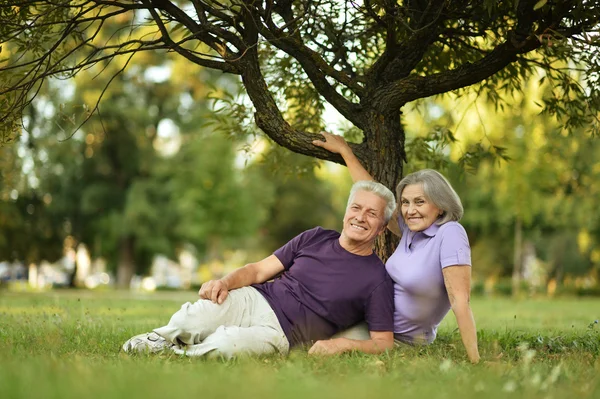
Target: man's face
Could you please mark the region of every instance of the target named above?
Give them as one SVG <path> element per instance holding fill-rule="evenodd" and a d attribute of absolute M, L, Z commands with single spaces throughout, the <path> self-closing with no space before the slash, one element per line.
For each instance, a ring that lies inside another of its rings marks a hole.
<path fill-rule="evenodd" d="M 358 244 L 373 243 L 378 234 L 385 229 L 384 212 L 386 204 L 385 200 L 373 193 L 365 191 L 357 191 L 348 207 L 344 216 L 343 234 L 350 240 Z"/>

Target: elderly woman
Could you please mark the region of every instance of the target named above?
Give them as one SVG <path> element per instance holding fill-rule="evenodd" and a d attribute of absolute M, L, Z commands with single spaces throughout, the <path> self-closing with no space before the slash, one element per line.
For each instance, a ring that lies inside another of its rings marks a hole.
<path fill-rule="evenodd" d="M 408 175 L 401 180 L 396 189 L 398 206 L 388 226 L 390 230 L 401 237 L 399 245 L 386 264 L 386 268 L 394 283 L 394 335 L 397 342 L 412 344 L 431 344 L 435 339 L 438 326 L 451 307 L 455 315 L 463 343 L 470 361 L 476 364 L 479 360 L 475 322 L 470 307 L 471 262 L 469 241 L 465 230 L 458 222 L 463 214 L 463 208 L 459 197 L 446 179 L 437 171 L 426 169 Z M 322 132 L 326 141 L 314 140 L 313 144 L 339 154 L 343 157 L 354 181 L 373 179 L 360 163 L 342 137 Z"/>

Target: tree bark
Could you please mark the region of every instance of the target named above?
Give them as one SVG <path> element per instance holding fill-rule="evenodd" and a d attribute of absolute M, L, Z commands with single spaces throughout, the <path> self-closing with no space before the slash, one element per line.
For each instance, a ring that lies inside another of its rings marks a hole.
<path fill-rule="evenodd" d="M 362 145 L 366 147 L 365 151 L 366 157 L 359 157 L 364 166 L 375 179 L 391 189 L 397 198 L 395 190 L 403 174 L 403 165 L 406 160 L 406 155 L 404 150 L 405 142 L 405 133 L 401 124 L 400 111 L 383 114 L 373 110 L 366 115 L 366 127 L 364 134 L 365 140 Z M 386 229 L 386 233 L 379 236 L 376 242 L 376 252 L 384 262 L 391 256 L 398 243 L 398 238 Z"/>
<path fill-rule="evenodd" d="M 122 289 L 128 289 L 135 271 L 134 254 L 134 238 L 130 236 L 121 239 L 119 246 L 119 255 L 117 273 L 117 288 Z"/>

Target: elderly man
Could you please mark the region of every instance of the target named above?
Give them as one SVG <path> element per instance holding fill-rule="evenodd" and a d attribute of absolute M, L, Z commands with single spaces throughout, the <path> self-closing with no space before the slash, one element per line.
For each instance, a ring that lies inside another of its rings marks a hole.
<path fill-rule="evenodd" d="M 197 302 L 184 304 L 172 317 L 168 324 L 151 332 L 133 337 L 122 346 L 125 352 L 158 352 L 166 350 L 190 356 L 216 356 L 228 358 L 241 354 L 287 353 L 292 346 L 312 344 L 309 354 L 334 354 L 354 350 L 370 353 L 379 353 L 393 347 L 393 286 L 383 264 L 373 251 L 374 240 L 385 228 L 395 208 L 394 194 L 384 186 L 372 181 L 358 181 L 351 190 L 341 233 L 319 227 L 303 232 L 268 257 L 256 263 L 251 263 L 230 273 L 220 280 L 212 280 L 202 285 Z M 329 337 L 365 319 L 369 328 L 370 339 L 359 340 Z M 274 281 L 267 281 L 280 274 Z"/>

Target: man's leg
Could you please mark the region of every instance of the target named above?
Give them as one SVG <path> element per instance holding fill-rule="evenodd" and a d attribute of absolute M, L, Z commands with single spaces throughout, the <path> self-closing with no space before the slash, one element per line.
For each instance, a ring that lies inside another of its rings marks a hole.
<path fill-rule="evenodd" d="M 182 348 L 173 348 L 175 353 L 191 356 L 202 356 L 231 358 L 237 355 L 258 355 L 276 353 L 287 354 L 289 350 L 289 343 L 272 308 L 260 293 L 254 289 L 250 289 L 245 298 L 249 306 L 253 311 L 248 313 L 250 316 L 249 325 L 222 325 L 200 343 Z"/>
<path fill-rule="evenodd" d="M 220 326 L 216 331 L 205 339 L 202 343 L 184 348 L 174 348 L 173 351 L 179 354 L 184 354 L 188 356 L 197 356 L 220 357 L 228 359 L 241 355 L 262 355 L 276 353 L 287 354 L 289 350 L 289 344 L 283 332 L 270 327 L 260 326 L 247 327 L 227 326 Z"/>
<path fill-rule="evenodd" d="M 220 356 L 230 357 L 227 354 L 233 351 L 225 349 L 231 341 L 232 348 L 238 348 L 235 335 L 229 327 L 243 328 L 256 327 L 254 332 L 249 335 L 242 332 L 237 334 L 240 341 L 251 340 L 253 333 L 259 342 L 266 342 L 277 347 L 280 352 L 287 352 L 289 344 L 272 309 L 262 295 L 253 288 L 247 287 L 231 291 L 221 306 L 208 300 L 200 300 L 194 303 L 186 303 L 171 318 L 168 325 L 156 329 L 152 332 L 135 336 L 123 345 L 123 350 L 127 352 L 158 352 L 168 349 L 180 353 L 185 353 L 186 349 L 190 350 L 190 355 L 202 355 L 211 351 L 220 352 L 219 348 L 223 347 L 223 352 Z M 244 352 L 255 353 L 269 353 L 268 348 L 260 349 L 259 345 L 241 343 L 245 347 L 251 346 L 251 350 Z M 216 332 L 220 326 L 228 333 L 221 332 L 210 340 L 206 338 Z M 206 340 L 208 344 L 201 347 L 192 348 Z M 266 327 L 263 333 L 259 333 L 261 327 Z M 275 335 L 270 331 L 275 330 Z"/>
<path fill-rule="evenodd" d="M 246 327 L 251 325 L 251 316 L 254 311 L 252 302 L 249 298 L 253 290 L 250 286 L 230 291 L 228 296 L 222 304 L 216 304 L 209 300 L 201 299 L 192 304 L 190 302 L 183 304 L 179 311 L 174 314 L 167 325 L 153 330 L 153 331 L 174 344 L 193 345 L 200 343 L 210 335 L 216 331 L 219 326 L 235 326 Z"/>
<path fill-rule="evenodd" d="M 171 349 L 175 346 L 193 345 L 201 342 L 221 325 L 228 326 L 250 326 L 250 315 L 253 311 L 248 300 L 248 290 L 255 290 L 249 287 L 245 287 L 240 289 L 231 291 L 225 301 L 220 305 L 208 300 L 201 299 L 193 303 L 187 302 L 173 315 L 167 325 L 153 330 L 153 332 L 137 335 L 126 342 L 123 346 L 124 352 L 145 352 L 156 353 L 167 349 Z"/>

